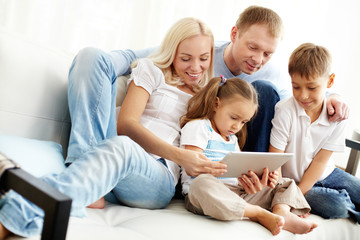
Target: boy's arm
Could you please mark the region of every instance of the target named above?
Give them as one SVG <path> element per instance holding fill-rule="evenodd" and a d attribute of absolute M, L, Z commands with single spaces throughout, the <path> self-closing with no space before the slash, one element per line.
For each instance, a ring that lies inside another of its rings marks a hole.
<path fill-rule="evenodd" d="M 274 147 L 270 144 L 269 148 L 269 152 L 281 153 L 285 153 L 284 152 L 283 150 L 280 150 Z M 281 167 L 275 171 L 278 171 L 279 175 L 279 179 L 283 177 L 282 176 Z"/>
<path fill-rule="evenodd" d="M 308 168 L 305 172 L 298 186 L 304 195 L 309 191 L 322 175 L 326 167 L 327 163 L 331 156 L 333 152 L 328 150 L 322 149 L 316 154 L 316 155 L 312 161 Z"/>
<path fill-rule="evenodd" d="M 278 180 L 282 178 L 282 176 L 281 167 L 275 171 L 271 173 L 269 173 L 269 182 L 268 186 L 272 188 L 275 188 L 275 186 Z M 269 152 L 281 153 L 285 153 L 284 152 L 283 150 L 280 150 L 274 147 L 270 144 L 269 148 Z M 277 175 L 276 173 L 277 171 Z"/>

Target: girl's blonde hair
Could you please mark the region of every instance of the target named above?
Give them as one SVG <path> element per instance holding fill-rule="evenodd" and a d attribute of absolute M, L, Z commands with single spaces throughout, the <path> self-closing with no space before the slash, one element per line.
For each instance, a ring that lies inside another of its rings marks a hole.
<path fill-rule="evenodd" d="M 233 78 L 227 79 L 225 83 L 220 86 L 222 79 L 221 77 L 215 77 L 210 80 L 208 84 L 203 88 L 194 96 L 189 100 L 186 115 L 182 116 L 180 122 L 181 128 L 188 122 L 197 119 L 212 119 L 214 114 L 214 108 L 217 96 L 221 100 L 228 100 L 238 96 L 250 101 L 255 105 L 256 109 L 258 108 L 258 100 L 257 93 L 254 87 L 249 83 L 244 80 L 237 78 Z M 244 146 L 246 140 L 247 130 L 245 125 L 238 133 L 238 138 L 240 149 Z"/>
<path fill-rule="evenodd" d="M 197 91 L 201 88 L 206 85 L 208 81 L 213 75 L 213 68 L 214 46 L 214 39 L 213 34 L 209 27 L 204 23 L 200 20 L 190 17 L 181 19 L 173 25 L 167 33 L 164 39 L 157 52 L 147 57 L 153 61 L 154 65 L 161 69 L 164 75 L 166 83 L 170 85 L 177 86 L 183 84 L 182 81 L 175 71 L 173 63 L 179 44 L 183 41 L 189 38 L 201 35 L 208 36 L 211 43 L 211 57 L 209 69 L 208 69 L 199 83 L 193 90 Z M 132 66 L 133 68 L 138 64 L 135 62 Z"/>

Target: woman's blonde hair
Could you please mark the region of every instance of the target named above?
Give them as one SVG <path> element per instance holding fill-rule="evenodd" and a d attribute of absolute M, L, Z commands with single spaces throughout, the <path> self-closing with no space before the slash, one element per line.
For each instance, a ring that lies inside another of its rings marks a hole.
<path fill-rule="evenodd" d="M 288 70 L 290 77 L 294 74 L 300 74 L 301 77 L 305 77 L 306 79 L 310 79 L 314 78 L 321 77 L 327 74 L 330 74 L 331 69 L 331 65 L 332 59 L 329 51 L 324 47 L 316 45 L 312 43 L 304 43 L 297 47 L 292 53 L 289 59 Z"/>
<path fill-rule="evenodd" d="M 220 86 L 222 79 L 221 77 L 215 77 L 210 80 L 208 84 L 203 88 L 194 96 L 189 100 L 186 115 L 182 116 L 180 122 L 181 128 L 188 122 L 197 119 L 212 119 L 214 114 L 214 108 L 217 96 L 221 100 L 228 100 L 238 96 L 250 101 L 255 105 L 256 109 L 258 108 L 258 100 L 257 93 L 254 87 L 249 83 L 244 80 L 237 78 L 233 78 L 227 79 L 225 83 Z M 247 132 L 246 130 L 246 126 L 243 127 L 238 134 L 238 138 L 240 149 L 244 146 L 246 139 Z M 254 115 L 255 117 L 256 111 Z"/>
<path fill-rule="evenodd" d="M 283 24 L 282 20 L 278 14 L 272 10 L 268 8 L 257 6 L 250 6 L 243 11 L 239 16 L 236 23 L 236 27 L 240 30 L 239 38 L 241 35 L 241 33 L 247 31 L 249 27 L 255 24 L 265 24 L 268 28 L 269 33 L 274 37 L 282 39 L 283 35 Z"/>
<path fill-rule="evenodd" d="M 166 83 L 172 85 L 177 86 L 182 84 L 182 81 L 175 71 L 173 63 L 179 44 L 183 41 L 189 38 L 201 35 L 208 36 L 211 43 L 211 57 L 209 69 L 208 69 L 199 83 L 193 90 L 196 91 L 206 85 L 208 81 L 213 75 L 213 68 L 214 46 L 214 39 L 213 34 L 209 27 L 204 23 L 200 20 L 190 17 L 181 19 L 174 24 L 169 30 L 165 36 L 162 43 L 159 48 L 158 51 L 148 57 L 150 59 L 153 61 L 154 65 L 160 68 L 164 74 Z M 131 67 L 136 67 L 136 62 L 133 66 Z"/>

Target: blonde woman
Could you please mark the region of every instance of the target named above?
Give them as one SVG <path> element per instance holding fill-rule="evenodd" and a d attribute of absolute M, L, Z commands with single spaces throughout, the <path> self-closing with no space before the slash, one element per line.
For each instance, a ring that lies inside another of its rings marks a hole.
<path fill-rule="evenodd" d="M 69 167 L 60 175 L 43 177 L 44 180 L 73 199 L 71 215 L 76 216 L 85 216 L 85 207 L 111 191 L 118 201 L 129 206 L 154 209 L 165 207 L 173 197 L 179 174 L 178 164 L 184 167 L 191 175 L 196 176 L 200 173 L 205 172 L 218 175 L 224 172 L 226 166 L 210 161 L 200 153 L 179 148 L 180 118 L 186 111 L 187 102 L 208 80 L 212 74 L 214 45 L 212 31 L 198 19 L 186 18 L 177 22 L 167 34 L 158 52 L 148 59 L 139 59 L 128 83 L 128 91 L 119 114 L 117 124 L 115 117 L 116 75 L 108 55 L 104 53 L 86 66 L 102 70 L 102 77 L 83 74 L 78 74 L 79 78 L 73 79 L 72 74 L 77 71 L 82 73 L 82 67 L 77 64 L 77 60 L 87 56 L 91 51 L 86 51 L 86 56 L 79 53 L 70 71 L 69 94 L 69 105 L 72 122 L 72 129 L 69 147 L 72 155 L 68 159 Z M 27 237 L 40 234 L 43 223 L 43 212 L 37 207 L 11 191 L 1 202 L 0 219 L 0 240 L 10 233 Z M 99 56 L 99 51 L 94 49 L 93 54 Z"/>

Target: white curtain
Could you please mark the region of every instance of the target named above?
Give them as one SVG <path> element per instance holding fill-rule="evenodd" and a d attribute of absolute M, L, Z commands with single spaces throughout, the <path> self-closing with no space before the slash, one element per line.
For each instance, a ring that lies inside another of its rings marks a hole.
<path fill-rule="evenodd" d="M 358 108 L 360 84 L 359 74 L 357 69 L 360 52 L 360 1 L 354 0 L 243 0 L 0 0 L 0 31 L 10 32 L 63 52 L 74 55 L 82 48 L 88 46 L 94 46 L 107 50 L 128 48 L 133 49 L 139 49 L 159 45 L 165 33 L 174 22 L 183 17 L 192 16 L 200 19 L 207 23 L 213 30 L 216 40 L 229 40 L 230 29 L 234 24 L 240 12 L 250 5 L 261 5 L 275 10 L 283 19 L 285 26 L 285 36 L 272 60 L 277 62 L 283 70 L 283 76 L 287 79 L 287 60 L 292 50 L 303 42 L 313 42 L 327 47 L 333 55 L 333 69 L 336 75 L 335 84 L 333 90 L 343 96 L 351 108 L 351 115 L 349 120 L 348 137 L 354 128 L 360 128 L 360 112 Z"/>

